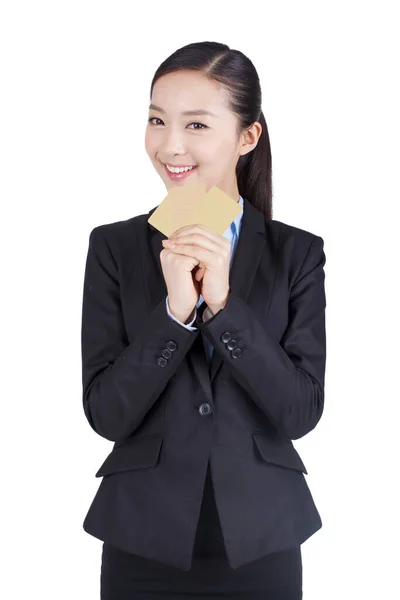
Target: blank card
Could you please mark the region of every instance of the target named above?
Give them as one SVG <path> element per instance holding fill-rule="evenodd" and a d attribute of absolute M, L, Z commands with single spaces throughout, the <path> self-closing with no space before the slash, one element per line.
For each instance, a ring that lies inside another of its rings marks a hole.
<path fill-rule="evenodd" d="M 208 193 L 204 184 L 197 184 L 193 185 L 172 188 L 147 221 L 168 237 L 178 229 L 187 225 L 200 224 L 221 235 L 222 235 L 242 210 L 241 205 L 215 185 L 210 188 Z"/>

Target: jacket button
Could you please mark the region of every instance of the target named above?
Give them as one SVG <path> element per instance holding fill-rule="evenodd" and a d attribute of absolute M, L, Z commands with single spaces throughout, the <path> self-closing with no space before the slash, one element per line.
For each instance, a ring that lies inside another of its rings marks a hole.
<path fill-rule="evenodd" d="M 241 356 L 242 354 L 242 349 L 238 347 L 233 350 L 232 350 L 231 354 L 232 358 L 237 358 Z"/>
<path fill-rule="evenodd" d="M 237 341 L 237 340 L 232 338 L 226 345 L 227 349 L 232 350 L 235 348 L 236 348 L 238 342 Z"/>
<path fill-rule="evenodd" d="M 200 415 L 204 417 L 209 416 L 212 412 L 212 408 L 209 403 L 204 403 L 200 405 L 199 410 Z"/>
<path fill-rule="evenodd" d="M 224 332 L 221 336 L 221 338 L 220 338 L 223 343 L 226 343 L 231 340 L 232 337 L 230 332 Z"/>
<path fill-rule="evenodd" d="M 172 355 L 172 351 L 170 349 L 166 348 L 161 352 L 161 353 L 163 357 L 167 359 L 171 357 Z"/>
<path fill-rule="evenodd" d="M 168 360 L 167 359 L 163 357 L 159 357 L 157 360 L 157 364 L 162 367 L 164 367 L 168 364 Z"/>
<path fill-rule="evenodd" d="M 166 343 L 166 347 L 173 352 L 174 351 L 177 349 L 177 345 L 175 341 L 171 340 Z"/>

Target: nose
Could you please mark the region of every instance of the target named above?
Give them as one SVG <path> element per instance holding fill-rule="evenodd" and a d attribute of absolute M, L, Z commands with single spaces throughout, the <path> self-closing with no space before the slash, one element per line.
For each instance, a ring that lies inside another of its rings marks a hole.
<path fill-rule="evenodd" d="M 159 151 L 162 156 L 171 157 L 178 155 L 182 155 L 186 154 L 184 142 L 184 136 L 183 132 L 176 129 L 171 128 L 163 133 L 162 140 L 160 144 Z"/>

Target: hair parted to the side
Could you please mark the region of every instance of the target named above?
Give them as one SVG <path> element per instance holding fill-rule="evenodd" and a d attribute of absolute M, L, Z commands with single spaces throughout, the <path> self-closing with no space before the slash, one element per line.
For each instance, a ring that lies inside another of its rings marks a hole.
<path fill-rule="evenodd" d="M 240 51 L 231 49 L 226 44 L 206 41 L 189 44 L 180 48 L 163 61 L 156 71 L 151 83 L 150 94 L 151 98 L 154 85 L 161 76 L 180 70 L 189 70 L 200 71 L 211 81 L 225 87 L 229 100 L 229 107 L 236 115 L 238 119 L 237 136 L 257 121 L 262 125 L 262 132 L 258 140 L 256 147 L 238 160 L 236 171 L 239 193 L 246 198 L 269 219 L 272 219 L 272 164 L 270 142 L 267 125 L 261 107 L 262 94 L 258 74 L 251 60 Z"/>

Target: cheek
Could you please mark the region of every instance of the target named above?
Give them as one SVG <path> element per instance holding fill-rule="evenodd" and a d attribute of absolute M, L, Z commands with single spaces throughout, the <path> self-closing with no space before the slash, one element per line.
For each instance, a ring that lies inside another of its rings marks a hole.
<path fill-rule="evenodd" d="M 147 153 L 150 157 L 152 157 L 157 149 L 157 145 L 156 140 L 154 136 L 151 131 L 147 130 L 146 129 L 145 140 L 145 149 Z"/>
<path fill-rule="evenodd" d="M 208 162 L 215 167 L 219 168 L 223 168 L 227 161 L 226 159 L 230 160 L 230 157 L 232 153 L 232 143 L 228 137 L 220 136 L 215 136 L 212 141 L 208 144 L 207 151 L 207 162 Z M 206 151 L 206 148 L 203 149 Z"/>
<path fill-rule="evenodd" d="M 213 167 L 217 164 L 222 160 L 223 161 L 220 150 L 219 145 L 214 142 L 207 141 L 207 143 L 200 144 L 199 142 L 195 147 L 194 144 L 191 152 L 195 158 L 197 163 L 204 166 L 208 166 Z"/>

